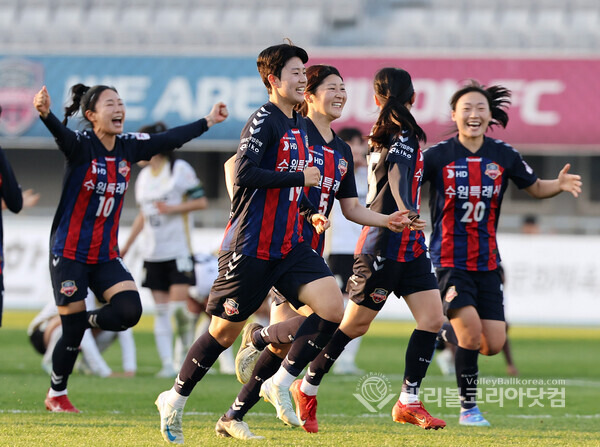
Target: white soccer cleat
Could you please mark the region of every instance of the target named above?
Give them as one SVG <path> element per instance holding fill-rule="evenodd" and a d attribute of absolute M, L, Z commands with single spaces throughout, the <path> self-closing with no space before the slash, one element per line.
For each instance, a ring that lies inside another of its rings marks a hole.
<path fill-rule="evenodd" d="M 446 348 L 440 351 L 435 351 L 434 358 L 443 375 L 447 376 L 455 374 L 455 369 L 454 352 L 450 349 Z"/>
<path fill-rule="evenodd" d="M 157 378 L 168 378 L 173 379 L 178 375 L 178 371 L 176 371 L 172 365 L 164 365 L 161 370 L 155 374 L 156 379 Z"/>
<path fill-rule="evenodd" d="M 167 393 L 170 391 L 163 391 L 157 398 L 155 402 L 159 412 L 161 421 L 160 430 L 163 437 L 168 443 L 184 444 L 184 439 L 182 429 L 182 421 L 183 409 L 176 409 L 166 401 Z"/>
<path fill-rule="evenodd" d="M 235 371 L 238 381 L 243 384 L 247 383 L 251 379 L 253 370 L 257 362 L 261 352 L 252 344 L 252 334 L 254 331 L 262 328 L 262 326 L 257 323 L 249 323 L 244 327 L 240 347 L 235 358 Z"/>
<path fill-rule="evenodd" d="M 230 420 L 225 420 L 223 415 L 218 421 L 215 427 L 216 434 L 220 437 L 232 437 L 241 440 L 255 440 L 266 439 L 262 436 L 258 436 L 251 432 L 246 422 L 234 419 Z"/>
<path fill-rule="evenodd" d="M 277 418 L 281 419 L 287 425 L 298 427 L 302 426 L 302 425 L 295 412 L 291 400 L 289 388 L 280 387 L 274 384 L 271 377 L 262 384 L 259 395 L 265 399 L 265 401 L 270 403 L 275 407 L 277 414 Z"/>

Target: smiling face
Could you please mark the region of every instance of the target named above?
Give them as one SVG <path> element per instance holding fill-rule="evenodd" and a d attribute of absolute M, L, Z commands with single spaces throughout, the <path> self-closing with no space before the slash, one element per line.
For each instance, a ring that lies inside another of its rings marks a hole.
<path fill-rule="evenodd" d="M 347 94 L 343 80 L 338 75 L 332 74 L 325 78 L 317 88 L 313 94 L 309 93 L 305 94 L 308 105 L 309 116 L 316 114 L 321 115 L 326 118 L 331 122 L 340 117 L 347 99 Z"/>
<path fill-rule="evenodd" d="M 98 135 L 102 134 L 107 135 L 118 135 L 122 133 L 125 119 L 125 107 L 123 101 L 115 91 L 110 89 L 106 89 L 101 92 L 95 105 L 95 111 L 87 110 L 85 113 L 87 118 L 92 124 L 94 132 Z"/>
<path fill-rule="evenodd" d="M 487 98 L 480 92 L 473 91 L 465 94 L 458 99 L 454 110 L 452 110 L 452 120 L 456 123 L 459 133 L 459 138 L 470 140 L 482 140 L 492 118 L 490 107 Z"/>
<path fill-rule="evenodd" d="M 279 78 L 274 75 L 269 75 L 269 81 L 272 87 L 270 95 L 270 100 L 281 108 L 287 113 L 288 108 L 291 116 L 291 109 L 304 100 L 304 93 L 307 81 L 305 68 L 300 58 L 294 57 L 288 60 L 282 69 L 281 74 Z"/>

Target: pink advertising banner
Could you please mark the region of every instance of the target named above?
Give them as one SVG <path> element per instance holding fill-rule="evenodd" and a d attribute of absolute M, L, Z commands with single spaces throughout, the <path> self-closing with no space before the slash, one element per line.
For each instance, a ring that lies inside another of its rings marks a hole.
<path fill-rule="evenodd" d="M 497 127 L 494 131 L 488 132 L 489 136 L 501 139 L 518 148 L 532 152 L 536 151 L 561 153 L 586 152 L 600 153 L 600 59 L 568 59 L 470 58 L 362 57 L 320 57 L 311 57 L 308 64 L 323 63 L 337 67 L 344 78 L 348 93 L 348 100 L 342 118 L 335 123 L 335 128 L 346 126 L 359 126 L 366 134 L 378 114 L 373 101 L 372 79 L 377 70 L 383 67 L 392 66 L 404 68 L 411 74 L 417 95 L 417 99 L 412 111 L 420 125 L 424 128 L 428 136 L 428 145 L 447 138 L 453 134 L 449 102 L 451 96 L 467 79 L 475 79 L 486 85 L 500 84 L 512 90 L 512 104 L 509 110 L 509 123 L 506 130 Z"/>

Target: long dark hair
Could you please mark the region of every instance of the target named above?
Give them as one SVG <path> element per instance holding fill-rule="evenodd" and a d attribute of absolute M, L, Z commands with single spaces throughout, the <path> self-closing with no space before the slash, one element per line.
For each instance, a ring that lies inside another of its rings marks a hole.
<path fill-rule="evenodd" d="M 450 103 L 452 110 L 455 111 L 458 100 L 464 95 L 471 92 L 479 92 L 486 98 L 491 112 L 492 118 L 488 126 L 490 128 L 496 125 L 506 128 L 509 118 L 506 110 L 511 103 L 511 90 L 499 85 L 494 85 L 487 87 L 472 79 L 464 86 L 455 92 L 451 98 Z M 458 130 L 455 125 L 454 131 Z"/>
<path fill-rule="evenodd" d="M 337 68 L 327 65 L 318 64 L 310 66 L 306 69 L 307 85 L 304 91 L 314 95 L 317 89 L 329 75 L 336 75 L 343 79 Z M 307 116 L 308 110 L 308 104 L 304 101 L 296 106 L 297 111 L 304 116 Z"/>
<path fill-rule="evenodd" d="M 411 99 L 414 93 L 412 81 L 409 73 L 403 69 L 391 67 L 380 69 L 376 74 L 374 80 L 374 90 L 382 104 L 381 110 L 372 131 L 370 139 L 373 144 L 380 146 L 387 146 L 391 136 L 399 134 L 402 130 L 407 130 L 416 136 L 418 140 L 426 142 L 426 135 L 424 131 L 417 123 L 415 119 L 406 105 Z"/>
<path fill-rule="evenodd" d="M 89 122 L 84 113 L 88 110 L 95 111 L 96 104 L 101 93 L 105 90 L 109 89 L 118 94 L 117 90 L 113 87 L 104 85 L 98 85 L 90 87 L 80 83 L 72 86 L 71 89 L 70 88 L 72 104 L 65 108 L 65 113 L 63 121 L 63 124 L 66 125 L 69 117 L 76 113 L 80 109 L 84 119 Z"/>

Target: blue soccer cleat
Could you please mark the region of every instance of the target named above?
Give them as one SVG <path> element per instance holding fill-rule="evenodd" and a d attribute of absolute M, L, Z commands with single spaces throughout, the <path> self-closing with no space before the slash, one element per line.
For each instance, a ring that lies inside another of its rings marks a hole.
<path fill-rule="evenodd" d="M 490 424 L 483 416 L 481 412 L 477 406 L 460 413 L 459 422 L 460 425 L 469 426 L 490 426 Z"/>

